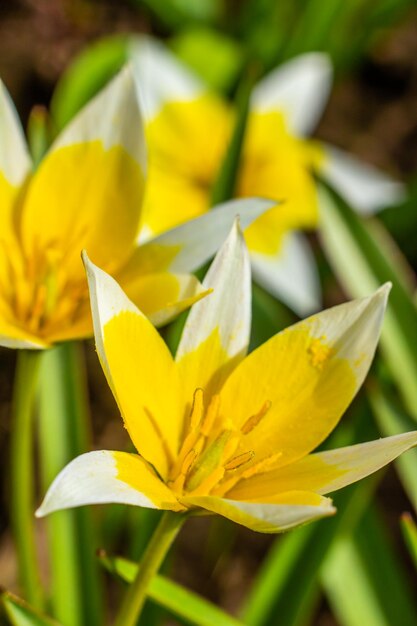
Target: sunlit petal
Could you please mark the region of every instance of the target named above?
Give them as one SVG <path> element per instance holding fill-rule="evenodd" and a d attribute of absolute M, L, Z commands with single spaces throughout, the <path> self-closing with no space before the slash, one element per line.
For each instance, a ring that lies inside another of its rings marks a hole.
<path fill-rule="evenodd" d="M 371 165 L 357 159 L 353 156 L 339 149 L 329 145 L 324 145 L 326 155 L 320 165 L 319 172 L 340 195 L 359 212 L 365 215 L 374 213 L 381 209 L 405 200 L 406 192 L 404 185 L 386 175 Z"/>
<path fill-rule="evenodd" d="M 193 271 L 199 268 L 212 257 L 223 243 L 231 229 L 236 216 L 239 216 L 241 227 L 243 231 L 275 203 L 261 198 L 247 198 L 228 202 L 218 205 L 205 214 L 165 233 L 138 247 L 132 258 L 123 270 L 124 279 L 137 276 L 138 270 L 144 274 L 155 273 L 168 270 L 181 273 Z"/>
<path fill-rule="evenodd" d="M 182 413 L 180 403 L 180 386 L 174 362 L 166 345 L 151 323 L 128 298 L 115 280 L 97 267 L 84 256 L 89 285 L 95 337 L 97 350 L 102 366 L 119 406 L 127 429 L 137 449 L 144 458 L 156 467 L 161 476 L 165 476 L 172 456 L 177 448 L 182 422 Z M 161 393 L 161 381 L 163 381 L 163 393 Z"/>
<path fill-rule="evenodd" d="M 293 133 L 303 136 L 310 134 L 314 129 L 321 116 L 329 95 L 332 77 L 332 69 L 329 57 L 323 54 L 314 52 L 299 56 L 287 62 L 266 76 L 257 86 L 254 91 L 251 104 L 253 109 L 260 111 L 278 110 L 284 112 L 288 126 Z"/>
<path fill-rule="evenodd" d="M 76 458 L 63 469 L 53 482 L 36 514 L 38 518 L 58 510 L 90 504 L 115 503 L 120 503 L 150 508 L 178 510 L 181 508 L 173 494 L 141 458 L 137 455 L 103 450 L 84 454 Z"/>
<path fill-rule="evenodd" d="M 192 274 L 178 274 L 166 272 L 141 276 L 140 269 L 138 278 L 129 282 L 124 281 L 123 285 L 127 295 L 151 321 L 157 327 L 166 324 L 180 313 L 209 293 Z"/>
<path fill-rule="evenodd" d="M 286 304 L 301 316 L 305 316 L 319 309 L 321 304 L 321 290 L 314 256 L 308 243 L 304 236 L 295 232 L 290 232 L 283 236 L 279 251 L 273 255 L 256 252 L 251 253 L 252 268 L 255 281 L 280 300 Z"/>
<path fill-rule="evenodd" d="M 329 309 L 295 325 L 278 334 L 249 355 L 234 371 L 223 387 L 221 397 L 224 414 L 232 416 L 237 428 L 241 428 L 251 415 L 257 415 L 267 401 L 268 409 L 256 426 L 244 435 L 237 453 L 253 450 L 254 456 L 247 470 L 247 476 L 256 473 L 256 467 L 264 471 L 290 463 L 310 452 L 331 432 L 359 389 L 372 361 L 379 336 L 390 285 L 386 285 L 370 297 L 354 301 Z M 254 386 L 253 380 L 260 381 Z"/>
<path fill-rule="evenodd" d="M 186 398 L 191 399 L 196 388 L 201 387 L 209 396 L 218 390 L 231 371 L 246 354 L 250 333 L 251 305 L 251 280 L 249 256 L 237 220 L 229 236 L 214 260 L 202 284 L 205 289 L 213 289 L 213 293 L 192 308 L 186 322 L 176 356 L 180 379 L 184 381 Z"/>
<path fill-rule="evenodd" d="M 276 470 L 257 475 L 240 482 L 228 493 L 228 497 L 247 500 L 259 499 L 267 501 L 273 496 L 281 492 L 300 489 L 307 489 L 320 494 L 326 494 L 335 491 L 361 479 L 376 471 L 413 446 L 417 445 L 417 432 L 410 432 L 365 443 L 309 455 L 296 462 Z"/>
<path fill-rule="evenodd" d="M 167 48 L 155 39 L 142 35 L 133 39 L 130 47 L 129 56 L 132 61 L 134 75 L 140 99 L 147 119 L 153 118 L 166 101 L 187 101 L 195 99 L 205 90 L 203 83 L 190 71 L 171 54 Z"/>
<path fill-rule="evenodd" d="M 80 112 L 57 139 L 42 162 L 29 188 L 22 216 L 22 232 L 23 242 L 28 254 L 47 253 L 62 262 L 71 276 L 83 276 L 82 267 L 79 256 L 82 248 L 88 249 L 98 263 L 110 270 L 120 265 L 133 251 L 139 226 L 141 204 L 144 188 L 145 164 L 145 145 L 140 110 L 131 73 L 127 67 L 94 98 Z"/>
<path fill-rule="evenodd" d="M 230 519 L 235 522 L 258 532 L 273 533 L 287 530 L 295 526 L 335 514 L 335 510 L 330 499 L 318 496 L 308 492 L 298 492 L 294 493 L 282 494 L 282 502 L 272 503 L 252 503 L 214 497 L 210 496 L 188 497 L 183 499 L 184 504 L 197 506 Z"/>

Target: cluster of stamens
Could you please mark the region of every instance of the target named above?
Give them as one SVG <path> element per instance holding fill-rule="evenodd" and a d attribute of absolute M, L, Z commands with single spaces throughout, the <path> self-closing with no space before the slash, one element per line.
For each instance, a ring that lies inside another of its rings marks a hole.
<path fill-rule="evenodd" d="M 2 291 L 7 300 L 12 321 L 21 325 L 30 332 L 42 336 L 46 330 L 52 333 L 55 326 L 68 325 L 74 321 L 80 307 L 88 298 L 87 286 L 83 275 L 79 281 L 69 283 L 64 272 L 66 257 L 59 253 L 57 247 L 51 245 L 41 250 L 33 250 L 31 255 L 26 255 L 16 241 L 13 246 L 2 242 L 5 255 L 7 274 L 7 290 Z"/>
<path fill-rule="evenodd" d="M 253 431 L 270 409 L 271 404 L 268 400 L 256 414 L 250 416 L 238 430 L 231 421 L 220 418 L 220 395 L 213 395 L 206 409 L 204 405 L 204 391 L 199 388 L 194 393 L 187 432 L 176 461 L 172 466 L 169 477 L 168 483 L 172 490 L 180 494 L 187 493 L 197 495 L 210 493 L 218 495 L 223 495 L 243 477 L 262 471 L 279 457 L 281 453 L 276 454 L 257 463 L 251 463 L 255 457 L 255 451 L 250 449 L 241 453 L 236 454 L 237 449 L 246 435 Z"/>

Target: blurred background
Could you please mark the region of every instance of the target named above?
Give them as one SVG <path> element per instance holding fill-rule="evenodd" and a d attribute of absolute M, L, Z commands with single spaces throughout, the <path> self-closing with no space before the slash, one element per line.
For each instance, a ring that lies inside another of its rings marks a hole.
<path fill-rule="evenodd" d="M 413 268 L 417 270 L 417 147 L 417 2 L 413 0 L 279 0 L 109 0 L 2 0 L 0 7 L 0 75 L 11 94 L 25 127 L 33 105 L 54 106 L 54 93 L 60 95 L 62 117 L 67 119 L 126 61 L 125 43 L 129 33 L 151 33 L 165 41 L 175 53 L 214 88 L 232 97 L 248 55 L 260 60 L 265 72 L 292 56 L 311 50 L 328 52 L 335 66 L 335 80 L 331 98 L 314 136 L 343 148 L 408 184 L 409 196 L 402 206 L 388 209 L 379 216 Z M 222 520 L 190 520 L 181 536 L 175 559 L 175 578 L 234 613 L 241 606 L 266 555 L 277 549 L 281 541 L 239 529 Z M 301 609 L 281 622 L 279 608 L 270 597 L 267 611 L 251 623 L 262 625 L 313 624 L 319 626 L 354 625 L 338 608 L 334 595 L 326 592 L 326 576 L 331 575 L 332 563 L 322 564 L 329 547 L 326 537 L 306 528 L 296 531 L 303 546 L 292 584 L 305 586 L 306 594 L 297 597 Z M 382 580 L 376 592 L 376 602 L 387 584 L 393 594 L 404 583 L 409 598 L 417 591 L 417 578 L 399 530 L 399 516 L 411 507 L 391 467 L 378 487 L 377 498 L 390 551 L 384 566 L 394 572 L 396 580 Z M 9 414 L 15 355 L 12 350 L 0 349 L 0 586 L 16 590 L 16 568 L 8 525 L 8 468 Z M 91 341 L 85 347 L 89 374 L 94 447 L 121 449 L 127 445 L 116 407 L 103 378 Z M 96 513 L 103 518 L 103 532 L 98 547 L 137 558 L 154 523 L 153 512 L 138 517 L 137 511 L 109 507 Z M 342 300 L 345 296 L 322 259 L 321 269 L 326 307 Z M 66 92 L 65 77 L 73 66 L 80 72 L 79 91 L 74 97 Z M 357 539 L 365 554 L 375 533 L 373 516 L 363 522 L 369 532 Z M 406 623 L 388 612 L 388 616 L 365 624 L 402 626 Z M 356 421 L 370 412 L 365 399 L 358 398 L 355 409 Z M 120 586 L 110 584 L 110 599 L 119 595 Z M 289 311 L 279 309 L 287 323 L 295 319 Z M 122 543 L 115 538 L 120 527 L 127 529 Z M 39 545 L 42 554 L 43 529 L 39 524 Z M 328 538 L 335 531 L 328 521 Z M 314 576 L 321 567 L 321 582 Z M 152 624 L 150 613 L 143 624 Z"/>

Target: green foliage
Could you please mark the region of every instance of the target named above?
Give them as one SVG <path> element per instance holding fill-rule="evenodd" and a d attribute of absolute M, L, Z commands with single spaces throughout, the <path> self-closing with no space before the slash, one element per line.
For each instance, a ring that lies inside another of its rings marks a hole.
<path fill-rule="evenodd" d="M 11 626 L 60 626 L 60 624 L 54 620 L 42 614 L 36 610 L 27 603 L 9 592 L 3 592 L 0 597 L 0 606 L 6 618 L 7 622 Z"/>
<path fill-rule="evenodd" d="M 244 59 L 244 52 L 241 46 L 237 42 L 216 30 L 201 27 L 183 30 L 170 41 L 171 47 L 181 61 L 188 65 L 192 70 L 202 77 L 207 84 L 215 90 L 228 92 L 235 83 L 242 68 Z"/>
<path fill-rule="evenodd" d="M 192 592 L 162 576 L 158 575 L 153 578 L 148 591 L 149 598 L 161 605 L 176 617 L 180 617 L 185 623 L 197 626 L 233 626 L 243 626 L 241 622 L 228 615 L 211 603 Z M 139 565 L 122 558 L 100 555 L 100 561 L 107 570 L 127 582 L 133 582 Z"/>
<path fill-rule="evenodd" d="M 118 72 L 128 59 L 128 50 L 129 36 L 116 35 L 98 40 L 79 55 L 60 79 L 55 89 L 51 103 L 51 114 L 55 133 L 61 131 L 83 106 Z"/>

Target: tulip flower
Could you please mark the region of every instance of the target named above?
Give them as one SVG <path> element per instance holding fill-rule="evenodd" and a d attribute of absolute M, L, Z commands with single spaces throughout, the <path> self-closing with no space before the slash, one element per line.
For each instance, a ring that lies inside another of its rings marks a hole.
<path fill-rule="evenodd" d="M 255 87 L 252 96 L 236 189 L 237 197 L 254 195 L 285 201 L 263 215 L 247 230 L 246 239 L 250 251 L 254 277 L 258 283 L 303 316 L 320 309 L 320 289 L 313 255 L 307 242 L 298 230 L 317 228 L 319 221 L 319 202 L 314 174 L 318 173 L 340 192 L 359 212 L 369 213 L 399 200 L 403 194 L 403 186 L 337 148 L 309 138 L 317 123 L 327 101 L 331 82 L 331 64 L 326 54 L 310 53 L 291 60 L 268 75 Z M 149 183 L 145 197 L 144 233 L 155 234 L 209 210 L 211 188 L 216 180 L 231 136 L 236 113 L 230 104 L 214 93 L 185 67 L 162 45 L 148 37 L 140 37 L 132 46 L 132 57 L 135 77 L 143 104 L 150 159 Z"/>
<path fill-rule="evenodd" d="M 142 119 L 132 73 L 127 67 L 81 111 L 54 142 L 36 171 L 32 171 L 32 164 L 18 117 L 5 87 L 0 82 L 0 136 L 2 140 L 0 154 L 1 229 L 0 240 L 0 345 L 17 348 L 46 348 L 57 342 L 89 336 L 92 332 L 87 283 L 81 260 L 81 250 L 86 247 L 95 261 L 119 280 L 129 295 L 156 324 L 163 324 L 203 295 L 200 284 L 190 273 L 213 256 L 229 230 L 237 212 L 247 225 L 272 204 L 255 200 L 223 207 L 221 220 L 215 213 L 166 233 L 143 246 L 138 246 L 146 172 L 146 155 Z"/>
<path fill-rule="evenodd" d="M 126 296 L 115 280 L 85 258 L 90 289 L 96 344 L 101 364 L 137 453 L 94 451 L 77 457 L 56 477 L 36 515 L 42 516 L 60 509 L 88 504 L 116 502 L 183 513 L 216 513 L 260 532 L 280 532 L 302 523 L 333 514 L 335 510 L 327 494 L 369 475 L 417 443 L 417 431 L 330 451 L 311 453 L 332 431 L 358 391 L 368 371 L 380 333 L 389 287 L 385 285 L 371 296 L 334 307 L 289 327 L 246 356 L 250 327 L 251 276 L 249 259 L 242 235 L 236 224 L 207 274 L 202 287 L 214 291 L 203 300 L 194 304 L 186 323 L 175 359 L 151 323 Z"/>

